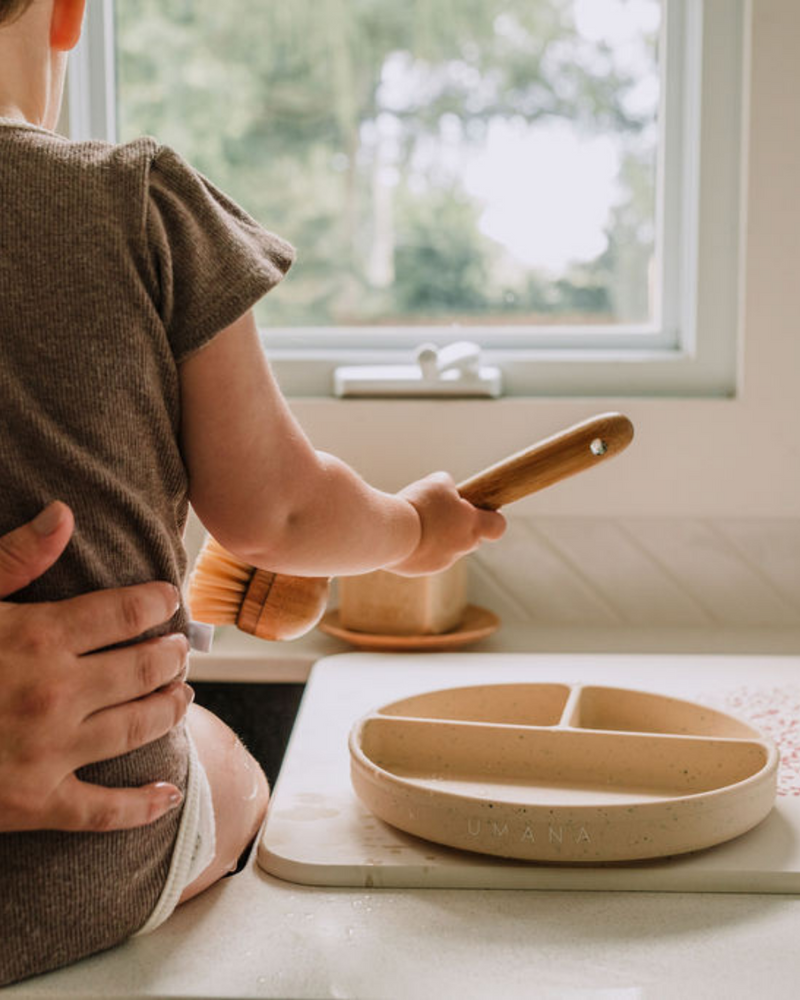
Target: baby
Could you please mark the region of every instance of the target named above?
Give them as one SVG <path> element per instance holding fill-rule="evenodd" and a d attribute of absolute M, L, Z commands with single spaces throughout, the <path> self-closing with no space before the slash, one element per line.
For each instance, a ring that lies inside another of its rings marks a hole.
<path fill-rule="evenodd" d="M 259 343 L 251 307 L 283 278 L 294 257 L 290 245 L 262 228 L 172 151 L 147 138 L 124 145 L 71 142 L 53 132 L 59 113 L 67 53 L 79 39 L 86 0 L 0 0 L 0 427 L 0 534 L 23 522 L 56 497 L 73 510 L 77 529 L 61 561 L 14 599 L 54 600 L 101 588 L 162 579 L 180 586 L 187 568 L 182 537 L 190 501 L 206 528 L 229 550 L 251 564 L 282 573 L 319 576 L 360 573 L 385 566 L 408 576 L 440 570 L 505 529 L 502 515 L 476 509 L 460 498 L 450 477 L 438 472 L 392 495 L 370 487 L 346 464 L 313 448 L 279 392 Z M 36 831 L 0 834 L 0 985 L 76 960 L 158 926 L 175 908 L 229 872 L 261 824 L 269 794 L 263 773 L 232 732 L 212 714 L 193 707 L 185 724 L 135 752 L 81 770 L 79 776 L 100 784 L 137 786 L 162 778 L 183 790 L 183 805 L 146 828 L 97 834 Z M 181 608 L 170 627 L 186 632 L 187 616 Z"/>

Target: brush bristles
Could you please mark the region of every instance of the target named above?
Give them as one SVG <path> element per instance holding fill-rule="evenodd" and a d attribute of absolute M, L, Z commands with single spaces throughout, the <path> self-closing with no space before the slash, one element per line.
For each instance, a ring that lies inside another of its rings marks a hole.
<path fill-rule="evenodd" d="M 253 574 L 253 568 L 235 557 L 221 546 L 213 537 L 209 537 L 199 555 L 190 578 L 188 599 L 193 619 L 211 624 L 222 625 L 236 624 L 244 597 Z"/>

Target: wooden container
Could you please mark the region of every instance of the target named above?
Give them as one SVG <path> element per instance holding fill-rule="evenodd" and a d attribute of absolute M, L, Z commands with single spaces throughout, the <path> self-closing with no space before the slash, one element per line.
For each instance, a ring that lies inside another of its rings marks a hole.
<path fill-rule="evenodd" d="M 379 635 L 409 636 L 436 635 L 451 631 L 461 624 L 467 604 L 467 560 L 461 559 L 447 570 L 440 573 L 419 577 L 404 577 L 382 570 L 357 576 L 340 578 L 338 582 L 339 596 L 339 623 L 344 629 Z"/>

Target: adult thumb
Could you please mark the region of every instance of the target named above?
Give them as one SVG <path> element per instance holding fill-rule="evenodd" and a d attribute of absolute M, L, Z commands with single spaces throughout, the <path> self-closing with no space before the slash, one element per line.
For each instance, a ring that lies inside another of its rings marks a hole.
<path fill-rule="evenodd" d="M 40 576 L 59 558 L 71 537 L 74 526 L 74 519 L 70 508 L 59 500 L 48 505 L 30 522 L 0 537 L 0 598 L 5 597 L 24 587 L 33 580 Z"/>

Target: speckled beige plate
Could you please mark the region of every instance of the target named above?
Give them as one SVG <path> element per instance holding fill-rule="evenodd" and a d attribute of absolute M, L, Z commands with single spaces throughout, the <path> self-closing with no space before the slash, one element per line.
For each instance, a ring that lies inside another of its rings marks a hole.
<path fill-rule="evenodd" d="M 440 844 L 481 853 L 537 862 L 592 864 L 653 858 L 690 852 L 727 841 L 756 826 L 771 810 L 776 792 L 778 750 L 756 730 L 735 718 L 687 701 L 622 688 L 535 683 L 488 685 L 440 690 L 394 702 L 360 719 L 350 733 L 351 779 L 357 795 L 376 816 L 402 830 Z"/>

